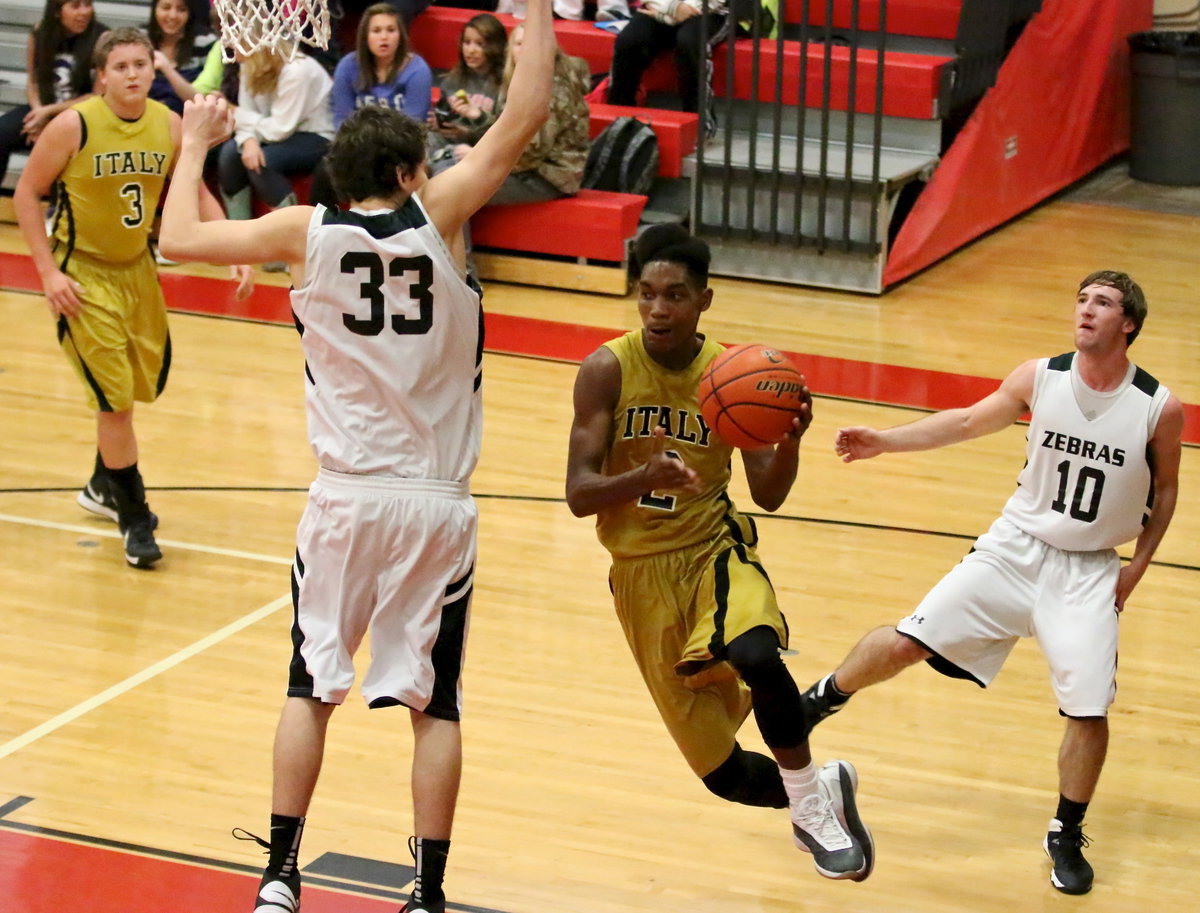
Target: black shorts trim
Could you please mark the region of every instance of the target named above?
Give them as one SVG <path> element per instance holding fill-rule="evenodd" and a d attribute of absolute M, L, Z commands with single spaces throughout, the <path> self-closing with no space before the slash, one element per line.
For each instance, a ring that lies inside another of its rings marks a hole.
<path fill-rule="evenodd" d="M 982 688 L 986 688 L 985 684 L 976 677 L 939 654 L 928 645 L 910 634 L 897 630 L 897 633 L 913 642 L 932 655 L 924 661 L 933 669 L 946 677 L 965 680 L 973 682 Z"/>

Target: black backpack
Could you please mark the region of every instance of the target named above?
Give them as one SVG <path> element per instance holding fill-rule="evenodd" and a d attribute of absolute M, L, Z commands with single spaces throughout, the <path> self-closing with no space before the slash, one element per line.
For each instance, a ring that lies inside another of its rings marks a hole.
<path fill-rule="evenodd" d="M 630 116 L 620 116 L 608 125 L 591 143 L 585 167 L 582 187 L 590 189 L 646 195 L 657 175 L 659 163 L 658 137 L 647 123 Z"/>

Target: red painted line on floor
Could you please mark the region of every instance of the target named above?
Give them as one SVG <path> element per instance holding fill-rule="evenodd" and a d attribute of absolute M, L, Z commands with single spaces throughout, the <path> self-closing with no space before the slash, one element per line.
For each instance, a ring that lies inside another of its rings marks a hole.
<path fill-rule="evenodd" d="M 1001 381 L 997 379 L 803 353 L 789 353 L 803 371 L 811 389 L 819 395 L 932 410 L 968 405 L 996 389 Z M 620 335 L 624 330 L 584 326 L 563 322 L 496 314 L 486 314 L 486 347 L 488 351 L 574 362 L 579 362 L 605 341 Z M 183 312 L 291 325 L 292 319 L 287 289 L 276 286 L 259 286 L 247 302 L 233 300 L 233 282 L 161 271 L 159 275 L 171 309 Z M 27 291 L 38 291 L 42 287 L 29 258 L 11 254 L 0 254 L 0 286 Z M 1200 406 L 1185 404 L 1184 442 L 1200 445 Z"/>
<path fill-rule="evenodd" d="M 103 913 L 240 913 L 251 908 L 259 876 L 147 856 L 0 828 L 0 898 L 7 898 L 2 909 L 28 913 L 59 913 L 69 910 Z M 306 885 L 302 894 L 304 913 L 395 913 L 398 903 L 394 900 L 367 897 Z"/>

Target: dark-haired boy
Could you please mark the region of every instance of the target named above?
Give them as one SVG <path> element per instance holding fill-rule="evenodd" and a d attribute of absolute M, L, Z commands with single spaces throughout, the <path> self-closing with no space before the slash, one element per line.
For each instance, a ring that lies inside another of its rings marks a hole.
<path fill-rule="evenodd" d="M 699 316 L 711 306 L 708 246 L 675 224 L 648 228 L 635 247 L 641 328 L 603 345 L 583 361 L 576 381 L 566 483 L 567 504 L 576 516 L 596 515 L 598 537 L 614 558 L 610 578 L 617 615 L 655 704 L 685 759 L 709 790 L 727 801 L 790 810 L 795 845 L 813 854 L 816 870 L 826 877 L 862 881 L 872 872 L 874 853 L 871 835 L 858 816 L 855 798 L 857 776 L 850 763 L 834 760 L 818 771 L 812 761 L 799 692 L 780 655 L 789 631 L 756 552 L 757 534 L 753 520 L 740 514 L 728 496 L 732 448 L 711 434 L 701 416 L 697 398 L 698 379 L 722 347 L 697 332 Z M 753 500 L 766 511 L 780 508 L 796 479 L 799 443 L 811 420 L 811 400 L 806 389 L 804 413 L 776 445 L 741 453 Z M 751 709 L 773 759 L 741 748 L 735 736 Z"/>
<path fill-rule="evenodd" d="M 460 677 L 473 578 L 477 516 L 468 483 L 478 457 L 481 432 L 482 315 L 479 290 L 464 272 L 461 226 L 491 196 L 547 116 L 555 48 L 548 0 L 529 3 L 526 48 L 513 76 L 512 104 L 455 168 L 427 181 L 424 159 L 424 126 L 391 109 L 369 106 L 351 115 L 339 130 L 326 160 L 339 195 L 352 201 L 351 211 L 302 206 L 283 208 L 256 220 L 201 224 L 193 201 L 207 147 L 227 135 L 232 119 L 223 101 L 196 99 L 185 105 L 183 152 L 164 210 L 160 247 L 172 259 L 285 261 L 293 279 L 292 303 L 304 350 L 310 438 L 321 467 L 299 528 L 293 583 L 295 617 L 289 686 L 276 735 L 269 861 L 259 889 L 256 909 L 291 912 L 299 908 L 298 850 L 304 819 L 319 775 L 328 720 L 354 682 L 352 656 L 369 627 L 373 657 L 361 687 L 370 707 L 408 706 L 414 734 L 412 781 L 416 877 L 407 912 L 443 913 L 443 882 L 461 770 Z"/>
<path fill-rule="evenodd" d="M 1000 517 L 905 620 L 867 633 L 833 673 L 811 686 L 803 697 L 812 725 L 840 709 L 850 695 L 923 660 L 941 673 L 985 686 L 996 676 L 1019 637 L 1035 635 L 1049 663 L 1052 683 L 1066 727 L 1058 757 L 1060 802 L 1042 845 L 1052 861 L 1051 883 L 1065 894 L 1084 894 L 1093 886 L 1093 869 L 1083 856 L 1083 819 L 1097 784 L 1108 746 L 1107 712 L 1116 695 L 1118 616 L 1149 563 L 1171 520 L 1177 499 L 1184 408 L 1164 386 L 1129 360 L 1126 351 L 1140 331 L 1148 309 L 1141 288 L 1124 272 L 1100 271 L 1083 278 L 1075 295 L 1074 352 L 1020 364 L 991 395 L 968 407 L 946 410 L 885 431 L 856 426 L 839 430 L 834 448 L 845 462 L 945 446 L 999 431 L 1031 412 L 1024 469 Z M 1137 537 L 1132 562 L 1122 568 L 1114 547 Z"/>

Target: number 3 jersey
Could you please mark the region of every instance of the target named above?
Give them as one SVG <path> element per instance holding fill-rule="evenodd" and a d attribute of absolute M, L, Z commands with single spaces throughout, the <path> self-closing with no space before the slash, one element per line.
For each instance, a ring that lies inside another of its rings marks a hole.
<path fill-rule="evenodd" d="M 1152 470 L 1146 452 L 1169 391 L 1149 374 L 1132 364 L 1120 387 L 1104 394 L 1087 388 L 1079 376 L 1073 352 L 1038 361 L 1027 444 L 1027 463 L 1018 478 L 1018 487 L 1003 509 L 1003 515 L 1027 533 L 1063 550 L 1084 551 L 1113 548 L 1139 536 L 1153 501 Z"/>
<path fill-rule="evenodd" d="M 61 211 L 56 217 L 54 231 L 55 251 L 69 257 L 75 250 L 111 264 L 127 264 L 146 254 L 161 191 L 173 161 L 175 148 L 170 129 L 171 112 L 159 102 L 148 100 L 142 116 L 133 121 L 122 120 L 100 96 L 94 96 L 72 107 L 81 118 L 81 145 L 61 173 L 58 183 Z"/>
<path fill-rule="evenodd" d="M 342 473 L 456 481 L 467 481 L 478 460 L 482 423 L 481 383 L 483 324 L 480 290 L 463 278 L 444 242 L 417 199 L 411 196 L 398 210 L 346 211 L 316 206 L 309 225 L 304 284 L 291 292 L 293 312 L 305 355 L 306 397 L 309 437 L 320 466 Z"/>

